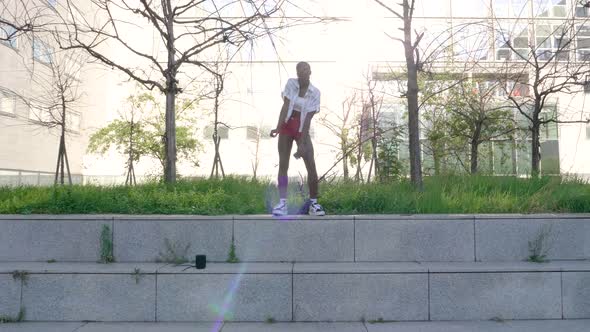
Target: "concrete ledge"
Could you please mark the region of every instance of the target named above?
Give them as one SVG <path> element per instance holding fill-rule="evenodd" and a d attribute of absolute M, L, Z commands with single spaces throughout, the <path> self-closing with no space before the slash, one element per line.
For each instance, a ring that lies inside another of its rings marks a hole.
<path fill-rule="evenodd" d="M 425 218 L 405 220 L 367 217 L 367 219 L 355 218 L 355 253 L 356 261 L 471 261 L 475 261 L 473 219 L 452 219 L 448 216 L 444 219 L 429 219 Z"/>
<path fill-rule="evenodd" d="M 377 262 L 345 263 L 210 263 L 205 270 L 167 264 L 118 263 L 114 264 L 4 262 L 0 267 L 0 314 L 17 315 L 21 301 L 27 312 L 26 320 L 34 321 L 209 321 L 265 321 L 269 316 L 278 321 L 353 321 L 377 319 L 405 321 L 490 319 L 495 317 L 505 319 L 590 319 L 590 262 L 555 261 L 547 264 L 520 262 L 472 263 L 389 263 Z M 25 273 L 25 279 L 14 280 L 11 273 L 17 270 Z"/>
<path fill-rule="evenodd" d="M 148 218 L 133 218 L 126 217 L 114 219 L 114 255 L 116 260 L 122 262 L 155 262 L 169 252 L 166 245 L 166 238 L 179 256 L 183 254 L 188 245 L 185 257 L 193 261 L 196 254 L 206 254 L 209 261 L 223 261 L 227 259 L 231 243 L 233 219 L 227 217 L 197 218 Z"/>
<path fill-rule="evenodd" d="M 385 320 L 428 320 L 428 274 L 294 274 L 293 281 L 294 321 L 358 321 L 363 318 L 381 317 Z"/>
<path fill-rule="evenodd" d="M 544 243 L 544 248 L 548 248 L 547 255 L 548 259 L 562 260 L 567 259 L 590 259 L 590 218 L 583 218 L 569 219 L 562 216 L 556 216 L 552 218 L 543 218 L 511 219 L 496 219 L 491 217 L 475 221 L 476 255 L 476 261 L 513 261 L 525 260 L 530 255 L 529 246 L 529 241 L 535 241 L 544 230 L 549 235 Z"/>
<path fill-rule="evenodd" d="M 520 272 L 518 273 L 439 273 L 430 275 L 430 320 L 488 320 L 495 317 L 503 319 L 561 319 L 561 272 Z"/>
<path fill-rule="evenodd" d="M 98 321 L 154 321 L 156 297 L 155 286 L 155 275 L 148 274 L 139 276 L 137 282 L 132 275 L 94 274 L 32 274 L 29 278 L 27 285 L 23 287 L 23 305 L 26 309 L 26 319 L 34 321 L 79 321 L 83 320 Z"/>
<path fill-rule="evenodd" d="M 112 219 L 101 218 L 95 219 L 80 219 L 76 218 L 66 219 L 51 218 L 43 219 L 31 219 L 23 218 L 19 220 L 5 218 L 0 221 L 0 261 L 46 261 L 52 259 L 60 261 L 83 261 L 96 262 L 99 258 L 100 237 L 103 225 L 107 225 L 112 228 Z"/>
<path fill-rule="evenodd" d="M 563 272 L 563 318 L 571 319 L 590 318 L 590 272 Z"/>
<path fill-rule="evenodd" d="M 236 274 L 232 275 L 224 274 L 211 275 L 199 274 L 167 274 L 158 276 L 157 290 L 158 294 L 157 315 L 157 321 L 216 321 L 220 320 L 239 321 L 264 321 L 268 316 L 280 321 L 291 321 L 291 274 Z"/>
<path fill-rule="evenodd" d="M 110 332 L 250 332 L 442 332 L 538 332 L 587 332 L 590 325 L 590 320 L 525 320 L 521 321 L 494 321 L 406 322 L 363 323 L 359 322 L 280 322 L 271 324 L 252 322 L 194 323 L 169 323 L 123 322 L 116 323 L 90 322 L 63 323 L 59 322 L 30 322 L 6 324 L 1 325 L 3 332 Z"/>
<path fill-rule="evenodd" d="M 352 217 L 329 218 L 325 219 L 307 217 L 303 219 L 299 218 L 295 219 L 287 218 L 265 220 L 247 219 L 235 219 L 235 243 L 238 256 L 242 261 L 253 261 L 316 262 L 323 261 L 327 262 L 354 261 L 354 230 Z"/>
<path fill-rule="evenodd" d="M 328 216 L 324 217 L 294 216 L 278 219 L 268 216 L 144 216 L 99 215 L 31 216 L 0 216 L 0 261 L 25 261 L 40 262 L 50 260 L 61 262 L 96 262 L 99 258 L 102 225 L 110 225 L 113 233 L 114 253 L 117 262 L 153 262 L 167 252 L 165 240 L 182 256 L 187 245 L 186 257 L 191 261 L 196 254 L 206 254 L 209 262 L 223 262 L 227 259 L 233 237 L 238 258 L 244 262 L 465 262 L 524 261 L 529 255 L 528 243 L 536 238 L 541 230 L 551 228 L 545 247 L 549 247 L 548 258 L 554 260 L 581 260 L 590 258 L 590 215 L 560 214 L 514 215 L 408 215 Z"/>
<path fill-rule="evenodd" d="M 7 316 L 11 317 L 16 318 L 20 309 L 21 297 L 21 280 L 15 280 L 12 275 L 8 274 L 0 274 L 0 316 Z"/>

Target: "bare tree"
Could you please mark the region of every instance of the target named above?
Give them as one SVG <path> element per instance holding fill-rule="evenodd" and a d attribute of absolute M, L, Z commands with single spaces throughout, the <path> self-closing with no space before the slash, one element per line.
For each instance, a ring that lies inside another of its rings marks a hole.
<path fill-rule="evenodd" d="M 407 74 L 407 88 L 405 96 L 407 100 L 408 112 L 409 156 L 410 154 L 410 177 L 413 184 L 418 190 L 423 191 L 420 138 L 420 130 L 418 94 L 419 90 L 418 85 L 418 73 L 421 69 L 421 55 L 418 46 L 425 33 L 416 33 L 415 39 L 412 38 L 412 22 L 413 20 L 415 0 L 402 0 L 401 4 L 401 13 L 381 0 L 373 0 L 388 11 L 403 21 L 403 39 L 392 37 L 392 38 L 401 42 L 404 46 Z"/>
<path fill-rule="evenodd" d="M 40 0 L 4 0 L 0 2 L 0 41 L 9 42 L 22 35 L 32 35 L 38 32 L 44 31 L 50 27 L 49 18 L 52 12 L 50 8 L 51 5 L 46 1 Z"/>
<path fill-rule="evenodd" d="M 363 103 L 362 121 L 367 121 L 370 138 L 371 148 L 371 157 L 368 175 L 367 176 L 367 182 L 370 182 L 373 169 L 376 177 L 380 169 L 378 169 L 379 165 L 377 149 L 378 141 L 381 135 L 380 121 L 381 119 L 381 109 L 383 102 L 383 94 L 376 91 L 376 81 L 371 79 L 366 75 L 365 80 L 367 85 L 366 92 L 361 98 Z"/>
<path fill-rule="evenodd" d="M 285 0 L 234 0 L 230 1 L 178 0 L 148 1 L 142 0 L 134 2 L 123 0 L 90 0 L 96 11 L 95 19 L 90 20 L 79 14 L 80 10 L 74 0 L 66 0 L 69 19 L 63 19 L 63 26 L 56 33 L 61 49 L 81 49 L 100 62 L 121 72 L 150 90 L 156 89 L 166 96 L 166 163 L 164 173 L 166 183 L 173 183 L 176 179 L 176 142 L 175 119 L 175 97 L 190 85 L 190 79 L 181 82 L 182 73 L 187 73 L 189 65 L 214 75 L 218 75 L 214 67 L 208 60 L 208 52 L 219 47 L 225 48 L 230 52 L 236 52 L 255 39 L 269 35 L 285 26 L 284 21 L 267 19 L 278 14 Z M 158 56 L 151 44 L 143 48 L 136 44 L 137 36 L 131 33 L 124 33 L 126 28 L 134 25 L 129 22 L 142 22 L 154 30 L 155 37 L 154 44 L 165 48 L 164 57 Z M 130 66 L 119 59 L 121 52 L 125 52 L 138 65 Z M 109 53 L 108 47 L 119 52 Z"/>
<path fill-rule="evenodd" d="M 537 177 L 540 173 L 541 152 L 540 137 L 541 127 L 553 123 L 589 122 L 588 120 L 576 121 L 561 120 L 558 112 L 542 116 L 543 111 L 557 95 L 572 94 L 582 91 L 585 81 L 590 73 L 590 57 L 581 51 L 582 37 L 589 34 L 588 18 L 575 18 L 573 12 L 556 24 L 551 25 L 543 22 L 541 17 L 537 17 L 529 23 L 506 28 L 500 21 L 496 19 L 496 33 L 502 37 L 500 48 L 504 50 L 506 59 L 501 74 L 504 83 L 503 87 L 508 99 L 521 115 L 527 119 L 529 123 L 528 129 L 531 136 L 531 175 Z"/>
<path fill-rule="evenodd" d="M 66 54 L 51 54 L 46 50 L 38 50 L 46 65 L 35 70 L 27 66 L 30 76 L 32 85 L 36 87 L 34 94 L 30 95 L 15 91 L 12 92 L 31 109 L 31 116 L 37 125 L 51 129 L 56 128 L 60 131 L 60 141 L 58 151 L 54 184 L 64 184 L 66 173 L 68 177 L 68 183 L 72 184 L 71 176 L 66 145 L 66 135 L 72 130 L 78 130 L 70 127 L 73 122 L 69 119 L 74 116 L 76 110 L 80 105 L 82 95 L 79 91 L 80 83 L 79 76 L 86 59 L 78 53 L 70 52 Z"/>
<path fill-rule="evenodd" d="M 219 170 L 221 170 L 222 177 L 226 177 L 220 155 L 220 148 L 221 138 L 218 131 L 220 125 L 228 126 L 219 121 L 219 113 L 221 98 L 225 85 L 224 86 L 227 70 L 227 65 L 225 65 L 223 69 L 219 70 L 219 62 L 215 64 L 214 87 L 213 95 L 214 103 L 213 107 L 214 117 L 214 122 L 212 138 L 214 145 L 214 151 L 215 151 L 213 164 L 210 176 L 211 178 L 215 175 L 217 179 L 219 176 Z"/>
<path fill-rule="evenodd" d="M 320 123 L 338 137 L 338 150 L 339 150 L 337 158 L 342 156 L 342 166 L 343 176 L 346 181 L 349 177 L 349 157 L 348 155 L 351 142 L 355 140 L 351 137 L 351 130 L 353 130 L 355 110 L 358 98 L 356 91 L 344 99 L 341 104 L 341 114 L 332 113 L 325 115 L 321 118 Z M 330 115 L 336 116 L 335 120 L 330 120 Z"/>

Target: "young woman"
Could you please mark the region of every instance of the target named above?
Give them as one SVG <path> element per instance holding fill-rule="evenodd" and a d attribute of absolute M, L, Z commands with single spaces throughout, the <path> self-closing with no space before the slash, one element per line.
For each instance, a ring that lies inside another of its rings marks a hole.
<path fill-rule="evenodd" d="M 276 128 L 270 131 L 270 137 L 278 136 L 279 165 L 278 186 L 280 201 L 273 209 L 273 215 L 280 216 L 287 214 L 287 189 L 289 160 L 294 140 L 297 144 L 297 151 L 294 155 L 297 159 L 302 158 L 306 166 L 310 198 L 308 214 L 318 216 L 324 216 L 326 211 L 317 203 L 318 191 L 318 177 L 315 164 L 313 146 L 309 134 L 310 124 L 313 117 L 320 110 L 320 91 L 310 83 L 311 68 L 307 62 L 299 62 L 296 67 L 297 79 L 292 78 L 288 80 L 282 95 L 283 99 L 283 104 Z"/>

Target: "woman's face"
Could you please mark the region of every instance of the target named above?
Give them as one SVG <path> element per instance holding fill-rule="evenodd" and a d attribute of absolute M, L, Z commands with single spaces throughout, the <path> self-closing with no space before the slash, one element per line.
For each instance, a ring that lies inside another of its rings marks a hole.
<path fill-rule="evenodd" d="M 310 80 L 311 70 L 309 64 L 305 63 L 299 63 L 296 68 L 297 74 L 298 79 L 301 81 L 307 82 Z"/>

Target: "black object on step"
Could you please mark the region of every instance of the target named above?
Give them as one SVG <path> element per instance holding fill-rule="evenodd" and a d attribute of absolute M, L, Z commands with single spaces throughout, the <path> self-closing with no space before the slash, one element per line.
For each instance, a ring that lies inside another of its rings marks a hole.
<path fill-rule="evenodd" d="M 198 269 L 205 269 L 206 265 L 206 255 L 196 255 L 195 262 L 195 267 Z"/>

